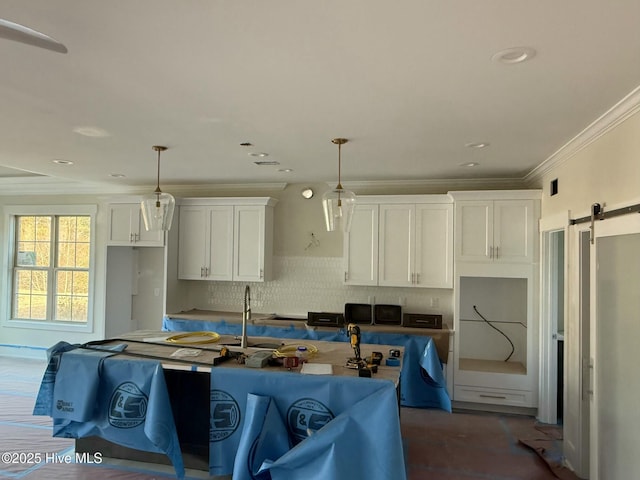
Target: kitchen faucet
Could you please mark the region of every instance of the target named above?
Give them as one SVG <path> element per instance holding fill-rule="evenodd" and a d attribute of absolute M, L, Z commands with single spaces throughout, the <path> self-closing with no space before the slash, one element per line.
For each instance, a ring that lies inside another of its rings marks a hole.
<path fill-rule="evenodd" d="M 244 299 L 242 319 L 242 327 L 241 344 L 241 348 L 247 348 L 248 342 L 246 331 L 247 325 L 247 321 L 251 319 L 250 294 L 250 286 L 246 285 L 244 293 Z"/>

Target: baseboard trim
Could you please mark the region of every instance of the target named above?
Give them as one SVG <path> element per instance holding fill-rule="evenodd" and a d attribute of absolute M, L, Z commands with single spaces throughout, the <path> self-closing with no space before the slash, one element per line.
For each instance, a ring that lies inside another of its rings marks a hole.
<path fill-rule="evenodd" d="M 454 413 L 471 412 L 478 413 L 482 412 L 491 413 L 500 413 L 536 417 L 538 412 L 537 408 L 522 407 L 503 405 L 497 405 L 480 403 L 453 401 L 452 404 L 452 409 Z"/>

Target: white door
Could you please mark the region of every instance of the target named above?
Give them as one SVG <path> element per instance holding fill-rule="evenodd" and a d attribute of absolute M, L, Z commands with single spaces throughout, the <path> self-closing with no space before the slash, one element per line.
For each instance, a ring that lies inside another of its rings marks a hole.
<path fill-rule="evenodd" d="M 428 204 L 426 205 L 416 205 L 415 216 L 415 236 L 415 285 L 422 287 L 441 288 L 453 288 L 453 204 Z"/>
<path fill-rule="evenodd" d="M 233 227 L 234 215 L 232 206 L 218 206 L 214 207 L 209 207 L 208 214 L 208 259 L 208 270 L 204 273 L 208 280 L 215 280 L 228 281 L 232 280 L 233 272 L 233 245 L 234 237 Z"/>
<path fill-rule="evenodd" d="M 461 201 L 456 203 L 456 241 L 456 255 L 458 261 L 484 262 L 488 262 L 492 261 L 493 236 L 493 201 Z"/>
<path fill-rule="evenodd" d="M 207 255 L 208 244 L 209 240 L 207 236 L 207 207 L 183 206 L 180 209 L 178 256 L 178 278 L 183 279 L 201 280 L 205 278 L 205 269 L 209 267 Z"/>
<path fill-rule="evenodd" d="M 264 207 L 245 206 L 235 206 L 235 211 L 234 234 L 234 266 L 233 279 L 236 281 L 264 281 L 264 256 L 265 234 L 265 211 Z"/>
<path fill-rule="evenodd" d="M 414 259 L 415 227 L 415 205 L 393 204 L 391 205 L 380 205 L 379 261 L 379 273 L 378 286 L 413 286 L 415 279 Z"/>
<path fill-rule="evenodd" d="M 534 252 L 533 247 L 534 236 L 532 230 L 534 226 L 534 202 L 529 200 L 506 200 L 494 202 L 493 220 L 494 224 L 494 235 L 492 255 L 495 261 L 506 263 L 528 263 L 533 261 Z"/>
<path fill-rule="evenodd" d="M 377 285 L 378 279 L 378 205 L 356 204 L 352 220 L 350 232 L 344 235 L 344 241 L 345 283 L 351 285 Z"/>
<path fill-rule="evenodd" d="M 593 480 L 634 479 L 640 478 L 640 457 L 638 453 L 638 433 L 640 429 L 640 410 L 637 405 L 640 398 L 640 376 L 637 371 L 640 360 L 640 350 L 637 345 L 640 334 L 640 296 L 637 289 L 640 284 L 640 214 L 629 214 L 595 223 L 595 241 L 591 249 L 591 263 L 593 267 L 591 278 L 591 365 L 593 372 L 591 403 L 591 452 L 590 475 Z"/>

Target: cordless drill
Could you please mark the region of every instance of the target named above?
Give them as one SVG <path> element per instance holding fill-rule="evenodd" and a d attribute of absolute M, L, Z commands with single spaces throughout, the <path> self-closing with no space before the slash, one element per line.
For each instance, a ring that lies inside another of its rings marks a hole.
<path fill-rule="evenodd" d="M 357 369 L 359 370 L 366 367 L 366 363 L 364 361 L 361 357 L 360 346 L 361 334 L 360 327 L 355 324 L 349 324 L 347 328 L 347 334 L 350 339 L 350 344 L 354 351 L 354 357 L 348 359 L 346 366 L 349 368 Z"/>

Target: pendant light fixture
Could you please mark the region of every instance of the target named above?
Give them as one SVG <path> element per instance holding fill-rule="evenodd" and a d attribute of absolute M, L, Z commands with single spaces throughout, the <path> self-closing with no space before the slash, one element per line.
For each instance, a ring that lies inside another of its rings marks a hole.
<path fill-rule="evenodd" d="M 170 229 L 175 205 L 175 200 L 173 196 L 167 193 L 162 192 L 160 188 L 160 153 L 168 148 L 164 146 L 153 146 L 152 149 L 158 153 L 157 160 L 157 186 L 153 194 L 146 195 L 141 202 L 141 207 L 146 231 L 167 231 Z"/>
<path fill-rule="evenodd" d="M 325 192 L 322 198 L 322 202 L 324 210 L 327 231 L 338 231 L 349 232 L 354 209 L 355 207 L 356 196 L 353 192 L 344 189 L 341 183 L 341 146 L 349 141 L 344 138 L 336 138 L 331 141 L 338 146 L 338 183 L 335 189 Z"/>

